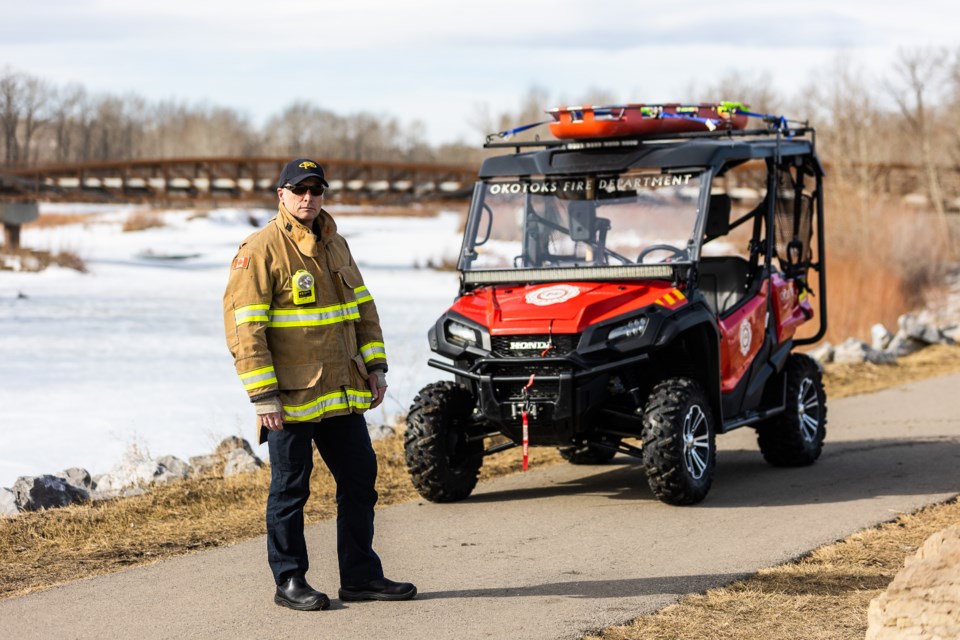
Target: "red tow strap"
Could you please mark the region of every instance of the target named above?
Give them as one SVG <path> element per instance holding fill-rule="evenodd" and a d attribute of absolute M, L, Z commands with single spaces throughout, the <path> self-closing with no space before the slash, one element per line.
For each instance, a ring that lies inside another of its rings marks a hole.
<path fill-rule="evenodd" d="M 523 408 L 521 413 L 522 419 L 522 470 L 527 471 L 529 464 L 529 430 L 528 409 L 530 405 L 528 393 L 534 382 L 535 374 L 532 373 L 527 383 L 522 391 L 524 402 Z"/>

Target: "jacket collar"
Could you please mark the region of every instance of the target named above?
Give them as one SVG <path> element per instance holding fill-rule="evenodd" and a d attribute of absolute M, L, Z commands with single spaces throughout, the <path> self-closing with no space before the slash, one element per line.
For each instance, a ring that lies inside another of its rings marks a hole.
<path fill-rule="evenodd" d="M 297 246 L 301 253 L 315 258 L 318 254 L 318 239 L 313 230 L 307 227 L 291 213 L 280 203 L 278 214 L 275 220 L 282 233 L 286 234 Z M 336 234 L 337 228 L 335 220 L 322 208 L 314 223 L 314 227 L 320 230 L 319 242 L 325 245 L 331 241 Z"/>

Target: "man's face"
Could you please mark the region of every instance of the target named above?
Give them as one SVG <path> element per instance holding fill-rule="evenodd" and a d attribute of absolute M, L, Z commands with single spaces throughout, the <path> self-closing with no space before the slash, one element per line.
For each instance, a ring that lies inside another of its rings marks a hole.
<path fill-rule="evenodd" d="M 310 189 L 322 189 L 322 183 L 316 178 L 311 177 L 304 180 L 295 186 L 289 185 L 278 188 L 278 195 L 281 202 L 287 210 L 305 225 L 309 227 L 318 215 L 323 202 L 323 194 L 314 195 Z M 302 195 L 298 195 L 293 189 L 297 191 L 303 191 Z"/>

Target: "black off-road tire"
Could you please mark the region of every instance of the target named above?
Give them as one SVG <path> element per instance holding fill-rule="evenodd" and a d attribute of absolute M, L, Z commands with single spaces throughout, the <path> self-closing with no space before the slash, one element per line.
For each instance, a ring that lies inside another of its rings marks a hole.
<path fill-rule="evenodd" d="M 784 413 L 766 422 L 758 428 L 758 443 L 764 458 L 769 465 L 780 467 L 795 467 L 812 465 L 821 454 L 825 436 L 827 416 L 826 397 L 819 367 L 814 359 L 802 354 L 792 354 L 785 365 L 785 373 L 787 377 L 786 408 Z"/>
<path fill-rule="evenodd" d="M 711 487 L 716 460 L 715 427 L 711 408 L 704 390 L 698 382 L 687 378 L 670 378 L 656 385 L 650 393 L 644 412 L 643 443 L 643 460 L 650 488 L 658 499 L 671 505 L 691 505 L 703 500 Z"/>
<path fill-rule="evenodd" d="M 442 381 L 425 386 L 415 398 L 407 417 L 407 429 L 405 435 L 405 453 L 406 465 L 414 487 L 425 498 L 433 502 L 452 502 L 461 500 L 470 495 L 476 485 L 483 458 L 483 440 L 468 443 L 466 439 L 475 403 L 472 393 L 464 386 L 448 381 Z"/>
<path fill-rule="evenodd" d="M 587 444 L 588 445 L 563 447 L 557 449 L 563 459 L 574 465 L 600 465 L 608 463 L 613 459 L 616 454 L 615 450 L 605 448 Z"/>

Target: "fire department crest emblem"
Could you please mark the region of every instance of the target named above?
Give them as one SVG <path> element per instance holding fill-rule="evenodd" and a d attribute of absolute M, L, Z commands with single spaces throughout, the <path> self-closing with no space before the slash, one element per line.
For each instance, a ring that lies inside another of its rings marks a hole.
<path fill-rule="evenodd" d="M 570 285 L 556 285 L 548 287 L 542 288 L 528 293 L 525 297 L 526 303 L 538 306 L 546 306 L 565 302 L 579 295 L 580 291 L 578 288 Z"/>
<path fill-rule="evenodd" d="M 746 356 L 750 349 L 752 342 L 752 328 L 748 320 L 744 320 L 740 326 L 740 333 L 739 337 L 740 341 L 740 350 L 742 355 Z"/>

